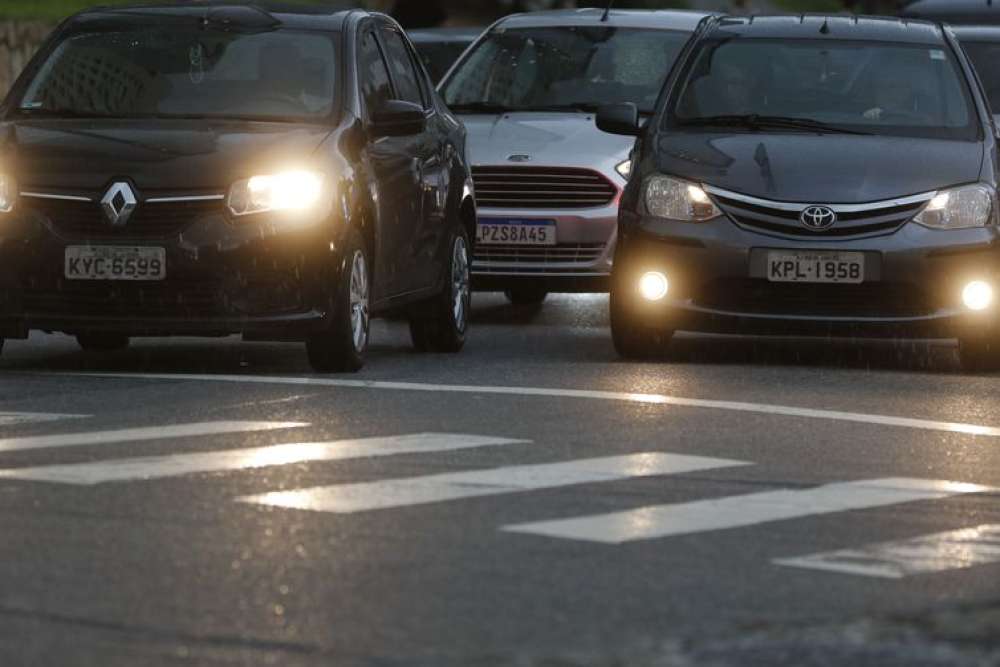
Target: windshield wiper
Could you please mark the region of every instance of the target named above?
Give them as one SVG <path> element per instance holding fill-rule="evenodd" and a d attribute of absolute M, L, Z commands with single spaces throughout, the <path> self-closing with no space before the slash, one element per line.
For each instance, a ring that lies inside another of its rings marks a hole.
<path fill-rule="evenodd" d="M 812 132 L 838 134 L 870 135 L 870 133 L 846 128 L 806 118 L 751 114 L 743 115 L 722 115 L 678 120 L 678 124 L 684 126 L 706 126 L 741 127 L 753 130 L 768 129 L 794 129 Z"/>
<path fill-rule="evenodd" d="M 75 119 L 86 118 L 90 119 L 101 118 L 115 118 L 115 116 L 94 113 L 65 108 L 31 108 L 19 107 L 14 111 L 19 115 L 30 117 L 35 116 L 49 118 L 60 118 Z"/>
<path fill-rule="evenodd" d="M 569 112 L 596 113 L 600 106 L 599 104 L 580 102 L 574 102 L 565 104 L 545 105 L 534 106 L 518 110 L 524 111 L 541 112 Z"/>
<path fill-rule="evenodd" d="M 517 110 L 501 104 L 486 102 L 470 102 L 466 103 L 449 105 L 449 108 L 456 113 L 470 113 L 499 114 L 511 112 Z"/>

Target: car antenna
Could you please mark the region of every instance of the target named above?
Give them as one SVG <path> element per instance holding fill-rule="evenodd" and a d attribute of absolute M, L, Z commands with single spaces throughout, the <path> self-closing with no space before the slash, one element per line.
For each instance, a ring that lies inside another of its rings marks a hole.
<path fill-rule="evenodd" d="M 615 0 L 608 0 L 606 7 L 603 14 L 601 18 L 601 22 L 607 22 L 609 18 L 610 13 L 613 7 Z"/>

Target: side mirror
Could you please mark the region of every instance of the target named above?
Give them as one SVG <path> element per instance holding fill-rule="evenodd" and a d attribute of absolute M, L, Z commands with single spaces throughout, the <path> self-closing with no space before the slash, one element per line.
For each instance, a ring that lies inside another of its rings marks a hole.
<path fill-rule="evenodd" d="M 599 129 L 608 133 L 627 136 L 638 136 L 641 132 L 641 128 L 637 106 L 633 103 L 623 103 L 603 106 L 599 108 L 596 117 L 596 124 Z"/>
<path fill-rule="evenodd" d="M 421 133 L 425 130 L 427 123 L 426 111 L 419 105 L 401 100 L 389 100 L 373 112 L 371 129 L 375 136 L 409 136 Z"/>

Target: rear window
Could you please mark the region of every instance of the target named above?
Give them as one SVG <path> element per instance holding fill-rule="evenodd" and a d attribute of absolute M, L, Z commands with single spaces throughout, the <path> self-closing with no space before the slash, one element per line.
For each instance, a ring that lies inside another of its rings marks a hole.
<path fill-rule="evenodd" d="M 966 81 L 950 49 L 944 46 L 899 44 L 885 42 L 740 38 L 705 42 L 693 56 L 677 94 L 673 96 L 665 122 L 671 127 L 690 126 L 719 117 L 777 117 L 807 120 L 872 134 L 972 140 L 981 134 Z"/>

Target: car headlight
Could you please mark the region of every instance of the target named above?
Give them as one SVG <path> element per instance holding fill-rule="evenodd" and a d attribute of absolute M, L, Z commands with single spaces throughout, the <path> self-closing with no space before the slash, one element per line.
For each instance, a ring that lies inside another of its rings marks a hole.
<path fill-rule="evenodd" d="M 646 181 L 644 199 L 647 210 L 651 215 L 676 220 L 692 222 L 701 222 L 717 217 L 722 214 L 700 185 L 667 176 L 655 176 Z"/>
<path fill-rule="evenodd" d="M 318 208 L 328 196 L 325 191 L 328 187 L 324 175 L 318 172 L 308 171 L 289 171 L 268 175 L 258 175 L 235 183 L 231 188 L 228 198 L 228 207 L 234 216 L 243 216 L 268 212 L 307 212 Z"/>
<path fill-rule="evenodd" d="M 983 183 L 939 191 L 913 220 L 919 224 L 936 229 L 956 229 L 982 227 L 991 224 L 995 191 Z"/>
<path fill-rule="evenodd" d="M 615 168 L 616 172 L 623 178 L 628 181 L 631 173 L 631 168 L 632 164 L 631 159 L 622 162 L 616 165 Z"/>
<path fill-rule="evenodd" d="M 16 197 L 16 188 L 12 178 L 0 173 L 0 213 L 8 213 L 12 211 Z"/>

